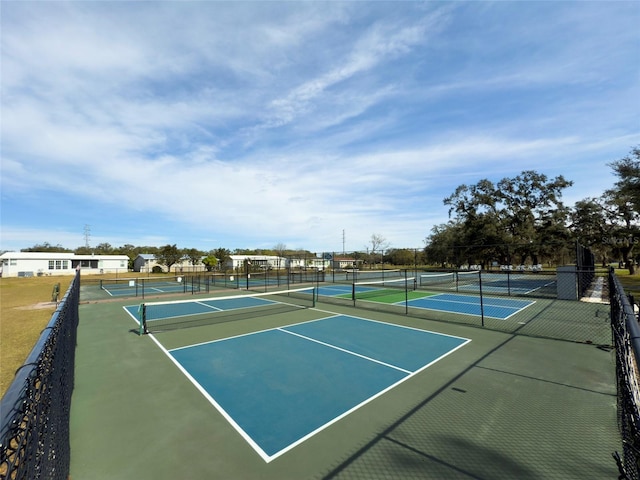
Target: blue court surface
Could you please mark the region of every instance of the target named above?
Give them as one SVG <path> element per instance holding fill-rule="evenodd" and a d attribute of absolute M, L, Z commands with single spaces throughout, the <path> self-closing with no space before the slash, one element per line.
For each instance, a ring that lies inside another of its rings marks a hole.
<path fill-rule="evenodd" d="M 483 315 L 489 317 L 505 320 L 536 302 L 533 301 L 508 298 L 482 296 L 482 304 L 480 296 L 476 296 L 453 294 L 438 294 L 408 301 L 409 307 L 420 308 L 432 310 L 479 316 Z"/>
<path fill-rule="evenodd" d="M 538 277 L 524 274 L 511 274 L 507 277 L 503 274 L 498 274 L 486 273 L 482 275 L 482 284 L 484 292 L 505 293 L 510 292 L 520 294 L 531 294 L 539 290 L 552 285 L 556 283 L 555 278 L 547 276 L 542 276 Z M 479 286 L 479 282 L 459 286 L 459 289 L 465 291 L 478 291 Z"/>
<path fill-rule="evenodd" d="M 212 404 L 216 407 L 261 457 L 265 462 L 269 462 L 340 419 L 468 343 L 468 339 L 344 315 L 336 315 L 321 319 L 235 337 L 164 351 Z"/>

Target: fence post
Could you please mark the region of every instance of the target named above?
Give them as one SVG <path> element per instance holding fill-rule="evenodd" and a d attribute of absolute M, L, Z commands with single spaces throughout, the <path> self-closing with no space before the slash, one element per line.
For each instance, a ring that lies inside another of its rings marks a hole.
<path fill-rule="evenodd" d="M 480 300 L 481 320 L 481 324 L 483 328 L 485 324 L 484 319 L 483 297 L 482 282 L 482 277 L 481 270 L 478 271 L 479 279 L 479 290 Z"/>
<path fill-rule="evenodd" d="M 409 297 L 408 293 L 409 289 L 408 286 L 408 272 L 409 271 L 405 270 L 405 314 L 409 315 L 408 314 L 408 303 Z M 415 282 L 415 277 L 414 280 Z"/>

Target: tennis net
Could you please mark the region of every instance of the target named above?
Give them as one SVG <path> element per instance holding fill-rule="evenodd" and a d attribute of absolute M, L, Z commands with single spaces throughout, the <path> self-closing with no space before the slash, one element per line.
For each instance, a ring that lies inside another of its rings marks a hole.
<path fill-rule="evenodd" d="M 186 284 L 185 277 L 179 276 L 172 277 L 125 278 L 115 279 L 100 279 L 100 288 L 107 291 L 124 290 L 152 289 L 156 288 L 160 289 L 167 288 L 182 290 L 186 289 Z"/>
<path fill-rule="evenodd" d="M 354 282 L 352 285 L 352 300 L 371 299 L 380 299 L 384 297 L 386 303 L 393 302 L 404 301 L 406 298 L 406 293 L 410 290 L 414 290 L 415 284 L 415 277 L 409 277 L 405 278 L 399 278 L 375 281 L 361 282 Z"/>
<path fill-rule="evenodd" d="M 284 313 L 289 311 L 306 308 L 311 308 L 315 306 L 316 292 L 314 287 L 251 294 L 216 297 L 194 300 L 195 299 L 155 302 L 145 302 L 140 305 L 138 310 L 139 330 L 140 334 L 166 331 L 212 324 L 235 320 L 240 320 Z"/>
<path fill-rule="evenodd" d="M 422 274 L 419 278 L 420 280 L 419 282 L 420 286 L 445 286 L 449 285 L 453 286 L 455 283 L 456 276 L 455 272 L 449 272 L 445 273 Z"/>
<path fill-rule="evenodd" d="M 420 287 L 446 289 L 454 289 L 457 291 L 460 286 L 478 285 L 480 281 L 480 271 L 476 270 L 471 271 L 452 272 L 440 273 L 432 273 L 420 275 L 419 280 Z"/>
<path fill-rule="evenodd" d="M 404 276 L 404 271 L 399 269 L 370 270 L 354 270 L 350 270 L 346 271 L 346 281 L 371 280 L 383 280 L 389 278 L 389 279 L 393 278 L 397 279 Z"/>
<path fill-rule="evenodd" d="M 473 270 L 471 271 L 456 272 L 456 276 L 458 285 L 475 285 L 479 284 L 480 280 L 480 270 Z"/>

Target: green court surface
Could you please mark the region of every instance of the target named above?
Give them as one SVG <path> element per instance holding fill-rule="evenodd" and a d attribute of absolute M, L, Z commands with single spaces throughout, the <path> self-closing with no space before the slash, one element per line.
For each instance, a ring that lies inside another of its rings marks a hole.
<path fill-rule="evenodd" d="M 613 352 L 606 346 L 565 341 L 401 315 L 319 302 L 316 308 L 166 332 L 153 336 L 139 336 L 137 325 L 122 307 L 137 303 L 133 299 L 81 304 L 71 416 L 71 479 L 279 479 L 463 479 L 617 478 L 617 469 L 611 453 L 622 450 L 617 426 Z M 469 343 L 296 445 L 272 461 L 266 462 L 170 359 L 163 350 L 270 329 L 325 317 L 334 312 L 469 339 Z M 562 317 L 552 315 L 553 305 L 545 305 L 546 318 L 562 324 Z M 539 314 L 533 309 L 524 328 L 534 329 Z M 573 302 L 571 314 L 583 305 Z"/>
<path fill-rule="evenodd" d="M 435 293 L 420 291 L 415 291 L 411 290 L 407 292 L 399 291 L 396 289 L 381 289 L 374 292 L 364 292 L 356 294 L 357 298 L 370 300 L 382 303 L 395 304 L 401 303 L 408 299 L 409 300 L 424 298 L 429 296 L 438 295 Z"/>

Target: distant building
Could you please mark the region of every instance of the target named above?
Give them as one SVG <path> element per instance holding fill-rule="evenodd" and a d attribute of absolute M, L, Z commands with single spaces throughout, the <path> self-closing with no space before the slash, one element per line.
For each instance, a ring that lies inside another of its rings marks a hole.
<path fill-rule="evenodd" d="M 154 266 L 159 265 L 156 261 L 154 254 L 140 254 L 134 259 L 133 266 L 133 272 L 145 272 L 147 273 L 152 272 Z M 166 272 L 166 267 L 161 265 L 162 270 Z"/>
<path fill-rule="evenodd" d="M 43 252 L 6 252 L 0 256 L 1 273 L 3 277 L 24 277 L 50 275 L 70 275 L 75 274 L 76 269 L 80 268 L 83 274 L 97 274 L 127 272 L 128 268 L 129 257 L 125 255 L 78 255 L 71 253 Z"/>
<path fill-rule="evenodd" d="M 133 272 L 149 273 L 153 272 L 154 267 L 158 267 L 165 273 L 168 271 L 167 266 L 162 264 L 158 263 L 154 254 L 140 254 L 134 259 L 133 266 Z M 177 273 L 202 272 L 206 270 L 206 266 L 201 263 L 194 265 L 192 265 L 189 259 L 183 259 L 182 261 L 172 265 L 170 271 Z"/>
<path fill-rule="evenodd" d="M 313 257 L 307 258 L 293 258 L 281 257 L 273 255 L 230 255 L 224 266 L 227 269 L 244 269 L 247 261 L 251 262 L 252 271 L 257 268 L 264 269 L 283 269 L 288 268 L 292 269 L 315 268 L 322 270 L 329 267 L 331 261 L 320 258 Z"/>
<path fill-rule="evenodd" d="M 311 268 L 321 270 L 325 270 L 331 268 L 331 261 L 327 259 L 314 257 L 315 258 L 307 258 L 305 263 L 304 268 Z"/>
<path fill-rule="evenodd" d="M 335 256 L 332 260 L 332 268 L 336 270 L 358 268 L 362 262 L 362 260 L 356 260 L 355 258 L 346 256 Z"/>
<path fill-rule="evenodd" d="M 245 268 L 245 262 L 247 261 L 251 262 L 252 268 L 273 269 L 282 268 L 286 268 L 287 264 L 287 260 L 285 258 L 271 255 L 229 255 L 224 266 L 228 269 L 241 269 Z"/>

